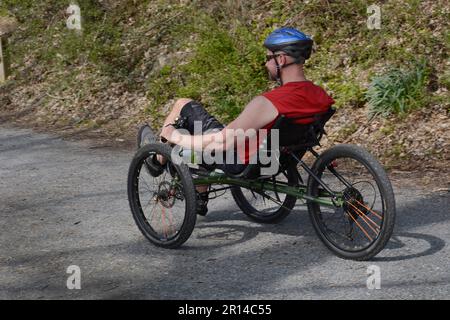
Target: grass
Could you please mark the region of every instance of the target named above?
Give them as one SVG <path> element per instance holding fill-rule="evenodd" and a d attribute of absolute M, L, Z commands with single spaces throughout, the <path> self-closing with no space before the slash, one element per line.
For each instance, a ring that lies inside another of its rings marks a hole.
<path fill-rule="evenodd" d="M 404 70 L 399 68 L 391 69 L 384 73 L 373 78 L 366 93 L 366 97 L 369 103 L 371 115 L 380 115 L 385 117 L 393 114 L 400 115 L 404 115 L 413 110 L 427 105 L 428 96 L 426 90 L 427 79 L 429 71 L 424 60 L 415 64 L 412 68 Z"/>
<path fill-rule="evenodd" d="M 1 0 L 0 14 L 14 15 L 23 27 L 11 40 L 11 55 L 15 66 L 39 64 L 45 70 L 63 74 L 61 79 L 55 77 L 49 85 L 53 92 L 68 90 L 66 78 L 68 73 L 77 74 L 80 66 L 89 66 L 84 69 L 90 79 L 98 75 L 112 83 L 122 83 L 124 90 L 146 91 L 149 102 L 145 112 L 158 122 L 163 118 L 163 106 L 171 99 L 184 96 L 199 100 L 223 122 L 232 121 L 252 98 L 268 88 L 266 71 L 261 67 L 264 57 L 263 40 L 273 29 L 286 24 L 296 27 L 313 36 L 316 43 L 315 51 L 305 67 L 306 75 L 316 83 L 323 86 L 332 94 L 338 108 L 359 108 L 369 103 L 373 115 L 407 114 L 412 110 L 430 103 L 426 91 L 429 69 L 425 64 L 407 68 L 409 61 L 426 59 L 442 66 L 448 58 L 448 36 L 443 32 L 435 32 L 429 25 L 430 21 L 446 22 L 445 13 L 440 10 L 425 11 L 421 2 L 416 0 L 386 1 L 380 4 L 383 16 L 381 30 L 368 30 L 366 24 L 367 16 L 367 1 L 349 0 L 347 5 L 331 1 L 244 1 L 190 2 L 184 5 L 177 1 L 139 1 L 127 0 L 115 1 L 110 8 L 95 0 L 77 0 L 82 12 L 83 34 L 77 35 L 65 27 L 65 10 L 69 3 L 53 0 L 40 1 L 28 0 Z M 436 68 L 440 84 L 448 89 L 450 82 L 448 72 Z M 84 85 L 79 88 L 82 96 L 88 96 L 94 88 Z M 168 58 L 165 64 L 156 68 L 160 56 Z M 395 66 L 384 73 L 379 72 L 389 66 Z"/>
<path fill-rule="evenodd" d="M 214 113 L 218 115 L 219 119 L 226 122 L 234 119 L 251 99 L 265 90 L 267 86 L 266 75 L 261 65 L 264 55 L 264 50 L 249 28 L 240 24 L 235 29 L 232 37 L 228 31 L 223 29 L 218 22 L 205 15 L 197 18 L 203 22 L 192 26 L 191 32 L 197 36 L 197 40 L 193 46 L 190 59 L 184 65 L 178 65 L 178 61 L 173 61 L 171 66 L 164 66 L 156 76 L 149 81 L 149 96 L 154 99 L 148 109 L 152 112 L 157 111 L 160 106 L 169 99 L 177 97 L 188 97 L 199 100 Z"/>

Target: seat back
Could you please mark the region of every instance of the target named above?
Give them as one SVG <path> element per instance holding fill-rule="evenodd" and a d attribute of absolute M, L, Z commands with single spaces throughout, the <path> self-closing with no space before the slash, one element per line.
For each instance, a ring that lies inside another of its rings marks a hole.
<path fill-rule="evenodd" d="M 308 147 L 312 147 L 320 144 L 320 140 L 325 133 L 324 127 L 327 121 L 332 117 L 336 110 L 330 107 L 326 112 L 315 114 L 310 116 L 292 117 L 288 117 L 281 115 L 277 120 L 271 130 L 275 129 L 279 129 L 279 145 L 282 147 L 301 147 L 299 146 Z M 301 119 L 310 119 L 314 121 L 308 124 L 301 124 L 295 122 Z"/>

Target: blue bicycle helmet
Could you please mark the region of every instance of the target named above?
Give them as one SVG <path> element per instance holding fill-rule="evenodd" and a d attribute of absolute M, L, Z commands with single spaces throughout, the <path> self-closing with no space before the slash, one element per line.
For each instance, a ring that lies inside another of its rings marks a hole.
<path fill-rule="evenodd" d="M 284 27 L 278 29 L 274 31 L 268 36 L 264 42 L 264 46 L 269 50 L 273 52 L 278 51 L 282 51 L 286 53 L 286 54 L 295 58 L 295 63 L 303 64 L 305 60 L 309 58 L 311 54 L 313 44 L 313 40 L 302 32 L 294 28 L 288 27 Z"/>

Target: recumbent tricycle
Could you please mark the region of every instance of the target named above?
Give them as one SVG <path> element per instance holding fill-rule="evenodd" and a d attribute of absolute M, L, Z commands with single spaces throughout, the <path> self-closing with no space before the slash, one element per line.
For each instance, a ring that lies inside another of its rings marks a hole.
<path fill-rule="evenodd" d="M 335 145 L 319 155 L 313 148 L 320 145 L 320 140 L 325 133 L 324 126 L 334 113 L 334 109 L 330 108 L 327 112 L 312 116 L 313 122 L 309 124 L 298 124 L 295 120 L 300 119 L 279 116 L 272 129 L 279 129 L 279 147 L 274 151 L 269 142 L 265 144 L 268 152 L 277 152 L 278 172 L 269 176 L 260 174 L 264 165 L 257 162 L 249 165 L 240 173 L 232 174 L 202 166 L 193 166 L 188 163 L 173 161 L 173 145 L 166 143 L 153 143 L 145 145 L 138 150 L 131 163 L 128 178 L 128 195 L 130 207 L 136 224 L 147 239 L 157 246 L 168 248 L 177 248 L 189 238 L 195 226 L 197 216 L 196 211 L 197 192 L 195 186 L 210 185 L 208 193 L 213 194 L 230 189 L 233 197 L 240 209 L 251 219 L 260 223 L 277 223 L 287 217 L 299 200 L 306 201 L 310 219 L 317 234 L 324 244 L 339 257 L 354 260 L 369 260 L 383 249 L 393 233 L 396 212 L 394 195 L 389 178 L 380 163 L 368 152 L 359 146 L 347 144 Z M 167 160 L 162 174 L 154 178 L 145 168 L 146 160 L 159 154 Z M 307 152 L 316 157 L 312 166 L 308 166 L 302 159 Z M 308 177 L 303 180 L 301 172 Z"/>

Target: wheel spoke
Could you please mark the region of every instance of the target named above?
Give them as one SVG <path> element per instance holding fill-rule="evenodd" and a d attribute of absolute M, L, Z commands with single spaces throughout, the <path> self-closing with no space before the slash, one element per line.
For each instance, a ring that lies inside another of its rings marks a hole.
<path fill-rule="evenodd" d="M 155 208 L 156 210 L 157 206 L 155 203 L 155 207 L 154 205 L 151 211 L 150 220 L 150 225 L 153 221 L 154 215 L 156 211 Z"/>
<path fill-rule="evenodd" d="M 346 212 L 347 216 L 350 217 L 363 232 L 369 240 L 370 241 L 372 242 L 373 240 L 369 235 L 367 232 L 358 222 L 353 216 L 351 213 Z"/>
<path fill-rule="evenodd" d="M 261 186 L 260 190 L 249 189 L 241 187 L 231 188 L 233 196 L 241 210 L 252 219 L 261 223 L 271 223 L 280 221 L 288 215 L 295 205 L 296 197 L 287 195 L 283 193 L 277 193 L 276 190 L 270 191 L 264 188 L 264 184 L 271 185 L 274 183 L 289 186 L 298 185 L 298 173 L 295 164 L 291 166 L 279 171 L 275 177 L 264 177 L 263 179 L 259 179 L 258 182 Z"/>
<path fill-rule="evenodd" d="M 376 234 L 378 234 L 380 230 L 380 226 L 377 224 L 355 206 L 352 203 L 348 202 L 347 202 L 358 214 L 366 223 Z M 377 228 L 379 230 L 375 230 L 373 227 Z M 371 222 L 372 224 L 372 225 L 370 224 Z"/>
<path fill-rule="evenodd" d="M 355 199 L 355 200 L 358 204 L 362 206 L 366 209 L 372 213 L 378 218 L 381 220 L 383 219 L 382 217 L 373 210 L 370 208 L 369 208 L 364 204 Z"/>
<path fill-rule="evenodd" d="M 143 182 L 145 185 L 147 191 L 153 192 L 155 190 L 152 190 L 143 177 L 141 180 L 141 177 L 138 177 L 138 180 Z"/>
<path fill-rule="evenodd" d="M 161 207 L 161 219 L 163 228 L 163 232 L 166 239 L 168 238 L 168 234 L 167 230 L 165 213 L 165 207 L 161 204 L 160 203 Z"/>

